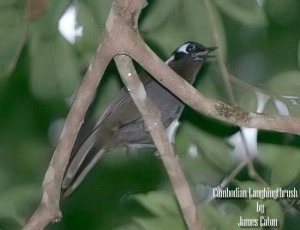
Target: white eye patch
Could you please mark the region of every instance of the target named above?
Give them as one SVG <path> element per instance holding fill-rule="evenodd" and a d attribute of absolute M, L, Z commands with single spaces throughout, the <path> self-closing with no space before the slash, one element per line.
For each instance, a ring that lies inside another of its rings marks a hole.
<path fill-rule="evenodd" d="M 178 48 L 177 52 L 180 52 L 188 54 L 187 49 L 187 48 L 190 44 L 191 43 L 187 43 Z"/>

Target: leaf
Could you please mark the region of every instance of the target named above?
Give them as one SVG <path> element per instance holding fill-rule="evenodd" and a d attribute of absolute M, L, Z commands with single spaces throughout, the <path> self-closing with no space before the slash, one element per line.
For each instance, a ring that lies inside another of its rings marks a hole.
<path fill-rule="evenodd" d="M 230 155 L 231 147 L 222 139 L 208 134 L 202 131 L 187 123 L 183 123 L 180 128 L 176 140 L 176 144 L 180 158 L 184 167 L 195 183 L 202 183 L 212 185 L 217 185 L 224 177 L 226 173 L 230 171 L 233 166 L 232 159 Z"/>
<path fill-rule="evenodd" d="M 281 146 L 270 144 L 264 144 L 260 143 L 258 146 L 258 152 L 257 159 L 258 159 L 260 163 L 264 164 L 266 167 L 271 168 L 272 168 L 275 163 L 278 159 L 282 153 L 282 148 L 279 147 Z"/>
<path fill-rule="evenodd" d="M 300 151 L 297 149 L 289 148 L 285 148 L 283 152 L 281 152 L 282 156 L 275 162 L 272 169 L 271 182 L 272 185 L 277 185 L 283 187 L 285 187 L 289 185 L 295 181 L 300 179 L 300 170 L 299 166 L 300 158 Z"/>
<path fill-rule="evenodd" d="M 234 20 L 247 26 L 253 26 L 257 27 L 260 26 L 267 26 L 268 23 L 266 15 L 262 6 L 256 1 L 251 1 L 229 0 L 215 0 L 216 3 L 223 12 L 228 16 Z"/>
<path fill-rule="evenodd" d="M 271 169 L 271 185 L 274 186 L 286 187 L 292 183 L 300 177 L 300 170 L 299 166 L 300 156 L 300 151 L 298 148 L 287 146 L 283 146 L 268 144 L 260 144 L 258 149 L 259 153 L 258 156 L 258 160 L 263 163 Z"/>
<path fill-rule="evenodd" d="M 216 229 L 229 230 L 233 229 L 233 226 L 236 226 L 238 221 L 237 222 L 237 218 L 238 212 L 237 214 L 235 210 L 234 212 L 234 206 L 231 207 L 233 207 L 230 211 L 230 212 L 222 210 L 221 205 L 216 206 L 211 203 L 206 204 L 208 205 L 202 205 L 201 208 L 201 219 L 203 222 L 204 227 L 205 225 L 205 229 Z M 235 209 L 237 210 L 236 206 Z"/>
<path fill-rule="evenodd" d="M 220 37 L 221 47 L 217 47 L 223 50 L 225 60 L 226 58 L 226 37 L 222 22 L 217 10 L 216 11 L 213 4 L 211 4 L 212 16 L 213 16 L 215 25 L 211 24 L 214 23 L 209 21 L 209 16 L 207 10 L 205 6 L 204 1 L 192 0 L 186 0 L 183 4 L 183 9 L 184 15 L 186 22 L 186 27 L 191 31 L 191 35 L 208 46 L 216 44 L 212 44 L 213 39 L 212 36 L 213 31 L 212 28 L 214 25 L 216 28 L 218 37 Z"/>
<path fill-rule="evenodd" d="M 178 46 L 187 41 L 197 41 L 207 46 L 213 46 L 210 27 L 208 20 L 206 11 L 202 1 L 192 0 L 182 1 L 178 2 L 178 0 L 174 1 L 156 1 L 152 2 L 148 5 L 149 9 L 146 8 L 146 14 L 141 23 L 141 29 L 144 39 L 160 47 L 164 53 L 169 54 L 175 50 Z M 226 46 L 224 29 L 217 11 L 213 11 L 219 36 L 220 36 L 222 45 L 223 46 L 218 48 L 226 50 Z"/>
<path fill-rule="evenodd" d="M 269 20 L 278 25 L 283 26 L 290 26 L 294 24 L 297 28 L 299 24 L 299 1 L 297 0 L 286 0 L 284 1 L 264 1 L 266 2 L 265 6 L 265 10 L 267 13 Z"/>
<path fill-rule="evenodd" d="M 134 223 L 129 223 L 131 224 L 121 226 L 113 229 L 114 230 L 140 230 L 140 227 L 138 226 Z"/>
<path fill-rule="evenodd" d="M 171 229 L 178 230 L 182 230 L 186 229 L 184 224 L 180 219 L 173 216 L 162 216 L 164 217 L 152 218 L 134 218 L 134 222 L 141 228 L 138 229 L 149 230 L 154 230 L 152 229 L 160 230 Z"/>
<path fill-rule="evenodd" d="M 247 199 L 247 205 L 239 214 L 239 216 L 241 216 L 245 218 L 258 218 L 258 214 L 256 210 L 257 201 L 258 202 L 264 205 L 266 209 L 266 215 L 270 217 L 271 218 L 275 218 L 279 220 L 283 217 L 282 213 L 283 211 L 279 201 L 277 200 L 267 199 L 263 200 L 251 199 Z M 240 189 L 247 190 L 250 188 L 253 190 L 262 190 L 264 187 L 260 184 L 258 182 L 250 181 L 236 181 L 237 184 Z"/>
<path fill-rule="evenodd" d="M 290 71 L 282 72 L 274 76 L 267 82 L 266 86 L 270 91 L 280 95 L 283 96 L 300 96 L 300 71 L 295 71 L 297 70 L 291 71 L 293 70 Z M 296 115 L 300 114 L 300 107 L 299 103 L 286 103 L 287 106 L 289 111 L 291 115 Z M 274 105 L 268 105 L 267 109 L 273 109 L 269 107 Z"/>
<path fill-rule="evenodd" d="M 300 69 L 300 41 L 299 39 L 298 46 L 298 66 Z"/>
<path fill-rule="evenodd" d="M 32 202 L 36 202 L 40 195 L 40 187 L 36 185 L 19 185 L 6 190 L 7 191 L 1 191 L 0 196 L 0 219 L 9 219 L 16 222 L 17 223 L 21 226 L 25 220 L 23 216 L 22 217 L 24 210 L 25 210 L 29 209 L 27 208 L 34 203 Z"/>
<path fill-rule="evenodd" d="M 102 36 L 102 32 L 104 28 L 104 17 L 107 17 L 108 12 L 105 14 L 103 11 L 109 6 L 108 1 L 90 1 L 86 2 L 82 1 L 79 1 L 76 6 L 78 10 L 78 25 L 83 27 L 83 32 L 82 36 L 76 39 L 76 48 L 84 55 L 84 59 L 87 65 L 90 61 L 91 57 L 95 54 L 95 51 L 101 40 Z M 101 4 L 101 6 L 98 5 Z"/>
<path fill-rule="evenodd" d="M 0 35 L 1 39 L 0 50 L 0 79 L 7 77 L 9 73 L 13 70 L 18 59 L 20 53 L 24 44 L 26 33 L 25 35 L 26 30 L 26 26 L 24 18 L 23 12 L 19 10 L 16 6 L 11 5 L 8 7 L 3 7 L 0 11 Z M 9 4 L 9 2 L 6 3 Z"/>
<path fill-rule="evenodd" d="M 166 214 L 175 214 L 180 215 L 177 205 L 176 201 L 173 196 L 166 192 L 151 192 L 145 195 L 143 194 L 139 194 L 131 197 L 136 200 L 143 206 L 152 214 L 156 216 L 158 216 Z"/>
<path fill-rule="evenodd" d="M 98 24 L 104 25 L 107 18 L 109 12 L 112 6 L 113 1 L 109 0 L 96 1 L 94 0 L 86 0 L 86 5 L 90 12 L 90 16 L 94 17 Z"/>
<path fill-rule="evenodd" d="M 166 0 L 162 1 L 151 1 L 143 11 L 144 16 L 141 21 L 140 26 L 140 30 L 145 32 L 157 29 L 158 28 L 172 22 L 169 18 L 175 18 L 176 16 L 175 12 L 179 9 L 180 5 L 179 5 L 181 1 L 179 0 Z"/>
<path fill-rule="evenodd" d="M 272 77 L 268 82 L 267 87 L 274 92 L 274 91 L 281 95 L 290 95 L 288 96 L 296 95 L 300 95 L 300 71 L 290 71 L 282 72 Z"/>
<path fill-rule="evenodd" d="M 151 192 L 146 195 L 142 194 L 133 196 L 134 200 L 135 199 L 155 217 L 133 217 L 133 221 L 139 228 L 137 229 L 150 230 L 154 229 L 161 230 L 168 229 L 168 228 L 176 230 L 181 230 L 186 229 L 180 213 L 178 209 L 176 201 L 173 196 L 168 193 L 164 192 Z"/>
<path fill-rule="evenodd" d="M 34 95 L 39 98 L 45 99 L 62 96 L 67 97 L 71 95 L 76 87 L 79 83 L 79 72 L 80 72 L 75 55 L 74 51 L 68 43 L 60 36 L 55 37 L 54 39 L 48 40 L 41 39 L 38 35 L 31 37 L 31 46 L 30 53 L 32 61 L 31 64 L 31 88 Z"/>
<path fill-rule="evenodd" d="M 156 1 L 151 3 L 145 8 L 146 12 L 146 16 L 142 19 L 141 26 L 141 32 L 143 36 L 147 42 L 152 47 L 158 46 L 161 50 L 160 51 L 168 55 L 169 55 L 180 45 L 184 42 L 188 40 L 196 40 L 196 38 L 191 38 L 187 30 L 185 30 L 185 22 L 180 11 L 178 13 L 178 9 L 172 5 L 174 7 L 162 7 L 164 1 Z M 162 12 L 158 15 L 154 15 L 153 14 L 152 10 L 156 11 L 160 10 Z M 153 15 L 156 17 L 154 24 L 155 25 L 151 25 L 154 19 Z M 172 17 L 172 20 L 168 19 L 166 22 L 166 17 Z M 170 15 L 171 10 L 172 14 Z"/>
<path fill-rule="evenodd" d="M 6 7 L 11 6 L 18 1 L 16 0 L 1 0 L 0 4 L 0 8 L 2 8 Z"/>

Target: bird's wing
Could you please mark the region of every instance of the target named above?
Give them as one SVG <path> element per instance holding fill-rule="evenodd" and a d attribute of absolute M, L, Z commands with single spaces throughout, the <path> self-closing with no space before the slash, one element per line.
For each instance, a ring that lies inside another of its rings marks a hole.
<path fill-rule="evenodd" d="M 86 175 L 97 162 L 105 152 L 109 149 L 111 144 L 115 147 L 126 144 L 122 142 L 125 140 L 129 140 L 129 142 L 133 142 L 137 139 L 143 138 L 138 134 L 140 129 L 144 129 L 143 120 L 126 88 L 123 88 L 119 94 L 110 104 L 99 119 L 94 128 L 87 137 L 81 144 L 74 144 L 78 148 L 73 148 L 68 166 L 64 178 L 62 188 L 63 193 L 65 196 L 70 194 L 80 183 L 84 179 Z M 145 76 L 143 80 L 144 84 L 147 84 L 149 77 Z"/>
<path fill-rule="evenodd" d="M 118 111 L 122 111 L 126 110 L 125 106 L 131 108 L 134 103 L 128 91 L 124 86 L 121 90 L 121 91 L 117 97 L 111 102 L 102 114 L 95 125 L 95 128 L 111 115 L 117 111 L 118 115 L 120 113 Z M 148 73 L 144 71 L 140 74 L 140 78 L 146 89 L 148 84 L 150 82 L 151 78 Z M 126 116 L 127 120 L 126 122 L 124 118 L 120 125 L 122 126 L 126 126 L 126 125 L 131 123 L 132 122 L 136 122 L 140 117 L 139 113 L 138 112 L 139 117 L 132 117 L 132 113 L 131 112 L 129 117 Z M 127 119 L 130 118 L 132 119 Z"/>

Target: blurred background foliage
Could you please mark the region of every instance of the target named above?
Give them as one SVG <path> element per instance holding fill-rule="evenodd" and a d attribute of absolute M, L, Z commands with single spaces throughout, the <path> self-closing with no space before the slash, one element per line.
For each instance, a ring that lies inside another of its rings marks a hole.
<path fill-rule="evenodd" d="M 105 21 L 112 2 L 108 0 L 29 0 L 25 1 L 11 0 L 1 0 L 0 5 L 0 194 L 0 229 L 18 229 L 33 212 L 41 197 L 41 183 L 62 126 L 77 88 L 100 41 Z M 299 116 L 300 76 L 300 0 L 211 0 L 215 25 L 211 23 L 203 0 L 151 0 L 142 13 L 140 20 L 140 31 L 146 42 L 164 59 L 179 45 L 188 40 L 199 41 L 208 46 L 213 46 L 212 27 L 216 27 L 225 56 L 226 64 L 231 74 L 242 81 L 232 81 L 232 89 L 238 104 L 247 111 L 256 111 L 260 100 L 255 91 L 263 92 L 266 105 L 265 112 L 278 114 L 278 107 L 281 114 Z M 90 174 L 77 191 L 61 203 L 64 219 L 59 223 L 50 225 L 47 229 L 186 229 L 182 220 L 160 158 L 151 152 L 140 154 L 121 151 L 106 156 Z M 235 148 L 228 143 L 228 138 L 237 132 L 238 128 L 225 125 L 186 108 L 176 140 L 176 148 L 198 205 L 206 229 L 236 229 L 239 216 L 257 217 L 255 200 L 213 200 L 208 202 L 213 187 L 218 185 L 236 166 L 239 160 L 233 153 Z M 256 140 L 255 131 L 253 145 L 259 145 L 254 163 L 258 173 L 271 187 L 294 188 L 299 189 L 300 140 L 298 136 L 260 131 Z M 215 59 L 211 60 L 200 73 L 196 86 L 205 95 L 228 102 L 223 81 Z M 93 119 L 97 117 L 122 86 L 112 63 L 107 70 L 92 106 L 87 116 Z M 300 229 L 299 208 L 297 202 L 293 203 L 293 211 L 277 201 L 266 200 L 267 214 L 280 220 L 280 229 Z M 260 181 L 250 178 L 245 168 L 230 183 L 230 187 L 256 188 L 261 187 Z M 77 24 L 68 24 L 67 29 L 76 30 L 78 36 L 69 38 L 63 32 L 61 19 L 67 10 L 76 12 Z M 87 129 L 93 124 L 88 122 L 83 129 Z"/>

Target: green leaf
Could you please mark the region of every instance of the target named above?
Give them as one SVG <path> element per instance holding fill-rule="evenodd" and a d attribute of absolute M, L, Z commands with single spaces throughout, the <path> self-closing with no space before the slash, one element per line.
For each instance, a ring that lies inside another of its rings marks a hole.
<path fill-rule="evenodd" d="M 276 161 L 280 158 L 280 153 L 281 155 L 283 150 L 280 146 L 272 144 L 264 144 L 260 143 L 258 146 L 258 151 L 257 160 L 264 165 L 269 168 L 272 168 Z"/>
<path fill-rule="evenodd" d="M 37 36 L 33 36 L 31 39 L 31 47 L 30 52 L 32 61 L 31 70 L 31 88 L 33 93 L 36 97 L 44 99 L 62 96 L 64 97 L 69 96 L 73 93 L 76 87 L 79 83 L 79 77 L 80 73 L 74 51 L 68 43 L 60 36 L 58 36 L 50 40 L 44 40 Z"/>
<path fill-rule="evenodd" d="M 0 4 L 0 8 L 2 8 L 6 7 L 11 6 L 17 2 L 17 0 L 1 0 Z"/>
<path fill-rule="evenodd" d="M 180 230 L 184 230 L 186 229 L 184 223 L 174 216 L 162 216 L 164 217 L 150 218 L 134 218 L 134 222 L 141 228 L 138 229 L 147 230 L 154 230 L 152 229 L 161 230 L 169 229 Z"/>
<path fill-rule="evenodd" d="M 141 29 L 144 39 L 162 48 L 162 51 L 168 55 L 184 42 L 189 41 L 197 41 L 207 46 L 213 46 L 211 34 L 211 27 L 209 24 L 207 14 L 203 2 L 195 0 L 181 1 L 172 1 L 156 1 L 152 2 L 148 5 L 149 9 L 145 8 L 146 14 L 141 23 Z M 213 9 L 213 13 L 215 20 L 219 37 L 221 38 L 222 47 L 218 47 L 221 49 L 226 50 L 225 34 L 218 12 Z"/>
<path fill-rule="evenodd" d="M 102 32 L 104 31 L 105 17 L 107 17 L 108 11 L 107 7 L 111 6 L 111 1 L 90 1 L 86 2 L 84 1 L 80 1 L 76 4 L 78 11 L 78 16 L 77 18 L 79 26 L 82 26 L 83 30 L 82 36 L 76 39 L 76 47 L 83 56 L 82 58 L 87 66 L 88 65 L 92 56 L 94 56 L 96 50 L 101 40 L 102 36 Z"/>
<path fill-rule="evenodd" d="M 279 220 L 280 222 L 280 226 L 282 227 L 283 220 L 282 222 L 281 218 L 283 217 L 282 212 L 283 212 L 282 208 L 280 204 L 281 203 L 276 200 L 266 199 L 267 200 L 246 199 L 246 206 L 242 211 L 238 213 L 238 216 L 242 216 L 244 218 L 259 218 L 259 214 L 257 213 L 256 208 L 257 202 L 264 205 L 266 209 L 266 216 L 268 216 L 271 218 L 275 218 Z M 262 190 L 264 187 L 260 184 L 258 182 L 250 181 L 236 181 L 237 184 L 240 189 L 247 190 L 250 188 L 253 190 Z"/>
<path fill-rule="evenodd" d="M 291 183 L 300 179 L 300 170 L 299 166 L 300 158 L 300 152 L 298 149 L 290 148 L 292 147 L 287 147 L 281 152 L 282 156 L 275 162 L 272 169 L 271 182 L 272 185 L 277 185 L 283 187 L 285 187 L 291 184 Z"/>
<path fill-rule="evenodd" d="M 293 0 L 275 1 L 267 0 L 265 6 L 265 10 L 267 13 L 269 20 L 278 25 L 283 26 L 290 26 L 294 24 L 297 28 L 299 24 L 299 1 L 297 0 Z"/>
<path fill-rule="evenodd" d="M 274 76 L 267 82 L 266 86 L 270 91 L 282 96 L 300 96 L 300 71 L 295 70 L 291 70 L 291 71 L 282 72 Z M 286 104 L 289 110 L 290 114 L 295 116 L 300 114 L 300 105 L 296 103 L 291 103 L 286 100 L 282 100 L 287 103 Z M 265 109 L 271 109 L 272 111 L 272 105 L 268 104 L 268 107 Z"/>
<path fill-rule="evenodd" d="M 147 194 L 140 194 L 132 196 L 132 198 L 136 200 L 143 206 L 152 214 L 156 216 L 158 216 L 166 214 L 173 214 L 180 215 L 177 205 L 176 201 L 173 196 L 168 193 L 164 192 L 151 192 Z"/>
<path fill-rule="evenodd" d="M 45 12 L 42 16 L 30 24 L 30 30 L 29 45 L 31 70 L 30 79 L 30 84 L 33 95 L 41 99 L 46 99 L 71 96 L 79 82 L 80 71 L 74 47 L 73 47 L 66 41 L 63 38 L 59 33 L 58 28 L 58 22 L 62 15 L 69 5 L 69 1 L 65 0 L 60 1 L 54 0 L 49 3 Z"/>
<path fill-rule="evenodd" d="M 169 18 L 175 18 L 176 16 L 175 12 L 179 9 L 181 0 L 165 0 L 163 1 L 151 1 L 144 10 L 143 14 L 145 14 L 145 17 L 141 20 L 140 27 L 142 32 L 146 32 L 150 31 L 155 30 L 160 27 L 165 26 L 170 23 L 172 24 L 172 22 Z"/>
<path fill-rule="evenodd" d="M 286 187 L 287 186 L 295 181 L 300 178 L 300 170 L 299 166 L 300 158 L 300 151 L 298 148 L 287 146 L 283 146 L 268 144 L 260 144 L 258 149 L 259 153 L 258 156 L 258 160 L 264 164 L 271 169 L 271 185 L 274 186 Z"/>
<path fill-rule="evenodd" d="M 104 0 L 100 1 L 90 0 L 86 0 L 86 5 L 88 8 L 90 12 L 90 16 L 94 17 L 96 22 L 102 27 L 100 27 L 101 29 L 104 25 L 106 21 L 107 17 L 112 5 L 113 1 L 111 0 Z"/>
<path fill-rule="evenodd" d="M 205 7 L 204 1 L 192 0 L 186 0 L 183 4 L 184 17 L 186 21 L 186 28 L 191 31 L 191 35 L 208 46 L 211 45 L 216 45 L 211 42 L 213 41 L 212 34 L 213 32 L 212 27 L 215 26 L 217 30 L 217 35 L 220 39 L 221 47 L 217 47 L 223 50 L 225 60 L 226 58 L 226 41 L 225 32 L 223 26 L 222 21 L 218 12 L 214 7 L 214 5 L 212 2 L 211 5 L 212 15 L 214 19 L 214 22 L 210 21 L 206 6 Z M 212 23 L 215 23 L 213 26 Z"/>
<path fill-rule="evenodd" d="M 194 182 L 207 183 L 211 185 L 215 185 L 219 183 L 226 173 L 230 171 L 233 166 L 233 163 L 229 152 L 233 149 L 222 139 L 211 135 L 199 129 L 197 129 L 193 126 L 187 123 L 183 123 L 180 128 L 176 141 L 177 151 L 180 155 L 180 158 L 186 170 L 190 175 L 193 179 Z M 191 148 L 196 149 L 192 152 Z"/>
<path fill-rule="evenodd" d="M 300 69 L 300 41 L 299 39 L 298 46 L 298 66 Z"/>
<path fill-rule="evenodd" d="M 290 71 L 282 72 L 274 76 L 268 81 L 267 85 L 268 89 L 273 90 L 271 91 L 275 92 L 280 95 L 284 95 L 293 96 L 298 95 L 299 97 L 300 87 L 300 71 L 299 71 L 293 70 L 295 71 Z"/>
<path fill-rule="evenodd" d="M 22 223 L 23 225 L 25 220 L 23 216 L 24 211 L 29 209 L 30 205 L 37 201 L 40 195 L 40 187 L 36 185 L 18 185 L 20 186 L 13 187 L 5 191 L 1 191 L 0 196 L 0 219 L 9 219 L 18 223 L 21 227 Z"/>
<path fill-rule="evenodd" d="M 181 230 L 186 229 L 180 213 L 178 209 L 176 201 L 173 196 L 168 193 L 164 192 L 151 192 L 146 195 L 142 194 L 138 195 L 134 195 L 133 198 L 135 199 L 155 217 L 134 217 L 133 220 L 134 224 L 140 228 L 137 229 L 150 230 L 154 229 L 161 230 L 168 229 L 168 228 L 176 230 Z"/>
<path fill-rule="evenodd" d="M 223 12 L 234 20 L 247 26 L 267 26 L 268 22 L 263 7 L 256 1 L 250 1 L 230 0 L 215 0 L 216 3 Z"/>
<path fill-rule="evenodd" d="M 238 213 L 236 213 L 238 209 L 236 208 L 238 207 L 231 206 L 233 207 L 229 210 L 231 212 L 222 210 L 221 205 L 216 206 L 211 203 L 206 204 L 208 205 L 201 205 L 201 210 L 200 208 L 201 214 L 201 220 L 202 220 L 205 227 L 205 229 L 216 229 L 229 230 L 233 229 L 233 226 L 236 226 L 238 222 L 238 218 L 237 217 Z"/>
<path fill-rule="evenodd" d="M 26 33 L 26 21 L 25 23 L 23 12 L 13 6 L 9 7 L 3 7 L 0 11 L 0 35 L 1 39 L 0 50 L 0 80 L 8 75 L 14 68 L 25 41 Z"/>
<path fill-rule="evenodd" d="M 138 226 L 134 223 L 129 223 L 131 224 L 121 226 L 113 229 L 114 230 L 140 230 L 140 226 Z"/>
<path fill-rule="evenodd" d="M 185 30 L 186 24 L 181 12 L 175 7 L 177 6 L 172 4 L 172 7 L 162 7 L 165 3 L 165 1 L 156 1 L 154 2 L 150 2 L 145 9 L 145 17 L 141 22 L 141 32 L 145 40 L 149 43 L 151 47 L 158 47 L 162 49 L 160 51 L 168 56 L 180 45 L 184 42 L 188 40 L 198 40 L 190 36 L 189 30 Z M 158 15 L 154 15 L 152 11 L 156 12 L 161 11 Z M 166 21 L 166 17 L 170 17 L 173 19 L 171 21 L 170 18 Z M 154 21 L 152 25 L 153 19 Z"/>

